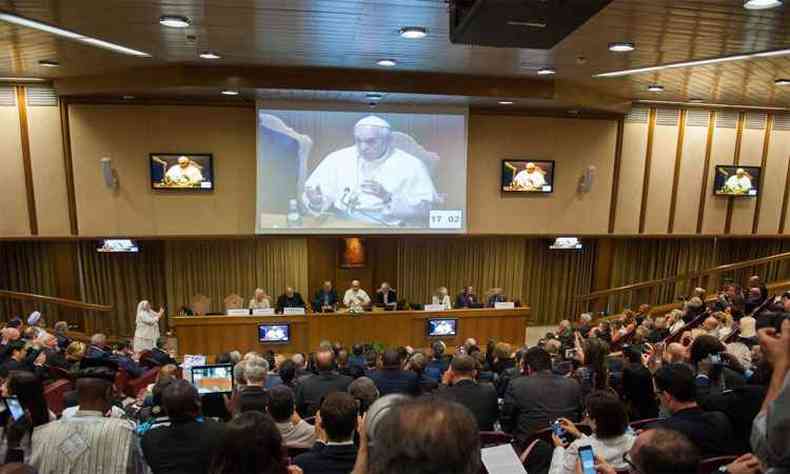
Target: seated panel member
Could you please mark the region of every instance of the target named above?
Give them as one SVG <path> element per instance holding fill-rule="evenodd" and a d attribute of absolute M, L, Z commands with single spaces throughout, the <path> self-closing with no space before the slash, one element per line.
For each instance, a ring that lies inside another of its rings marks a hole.
<path fill-rule="evenodd" d="M 479 303 L 477 297 L 474 292 L 474 288 L 472 286 L 468 286 L 457 296 L 455 308 L 468 308 L 477 306 Z"/>
<path fill-rule="evenodd" d="M 356 306 L 360 306 L 362 307 L 367 306 L 371 303 L 371 299 L 365 290 L 360 288 L 360 282 L 357 280 L 353 280 L 349 289 L 345 293 L 343 301 L 345 306 L 349 307 Z"/>
<path fill-rule="evenodd" d="M 389 309 L 395 309 L 397 306 L 397 294 L 395 290 L 391 288 L 390 284 L 386 282 L 382 282 L 380 289 L 376 291 L 375 298 L 375 306 L 382 306 Z"/>
<path fill-rule="evenodd" d="M 288 287 L 285 289 L 285 293 L 279 296 L 277 301 L 276 310 L 278 313 L 282 313 L 285 308 L 293 308 L 297 307 L 301 308 L 305 308 L 306 305 L 302 297 L 298 292 L 294 291 L 293 287 Z"/>
<path fill-rule="evenodd" d="M 263 289 L 257 288 L 254 293 L 254 298 L 250 300 L 248 307 L 250 309 L 267 309 L 271 307 L 269 297 Z"/>
<path fill-rule="evenodd" d="M 339 300 L 336 290 L 333 287 L 331 281 L 325 281 L 321 289 L 318 290 L 313 301 L 313 310 L 317 312 L 333 312 L 336 310 Z"/>
<path fill-rule="evenodd" d="M 504 290 L 501 288 L 494 288 L 490 291 L 490 295 L 487 301 L 486 306 L 490 308 L 495 307 L 495 304 L 501 302 L 505 302 L 508 300 L 504 294 Z"/>
<path fill-rule="evenodd" d="M 452 309 L 452 306 L 450 298 L 448 289 L 443 286 L 437 289 L 432 298 L 432 304 L 439 304 L 443 306 L 447 310 Z"/>

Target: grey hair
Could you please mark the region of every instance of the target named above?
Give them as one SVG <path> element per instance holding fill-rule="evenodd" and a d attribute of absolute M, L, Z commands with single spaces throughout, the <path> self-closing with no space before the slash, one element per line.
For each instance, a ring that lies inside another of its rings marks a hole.
<path fill-rule="evenodd" d="M 592 315 L 589 313 L 582 313 L 580 316 L 580 320 L 587 322 L 590 322 L 592 319 Z"/>
<path fill-rule="evenodd" d="M 245 368 L 246 370 L 246 361 L 242 361 L 235 364 L 233 370 L 233 374 L 234 382 L 237 386 L 246 385 Z"/>
<path fill-rule="evenodd" d="M 260 383 L 265 381 L 268 370 L 268 363 L 266 366 L 253 363 L 249 363 L 252 361 L 241 362 L 245 364 L 244 371 L 244 375 L 246 379 L 247 383 Z"/>
<path fill-rule="evenodd" d="M 91 344 L 98 345 L 104 345 L 106 342 L 106 335 L 102 333 L 95 333 L 91 338 Z"/>
<path fill-rule="evenodd" d="M 292 362 L 299 367 L 303 368 L 305 363 L 305 359 L 304 356 L 300 353 L 295 353 L 291 358 Z"/>

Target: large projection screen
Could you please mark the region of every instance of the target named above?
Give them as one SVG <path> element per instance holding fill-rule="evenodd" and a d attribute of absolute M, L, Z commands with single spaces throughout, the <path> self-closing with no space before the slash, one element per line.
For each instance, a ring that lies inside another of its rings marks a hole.
<path fill-rule="evenodd" d="M 261 234 L 276 233 L 317 233 L 340 234 L 365 233 L 459 233 L 466 230 L 466 208 L 467 114 L 465 108 L 454 112 L 384 112 L 365 110 L 314 110 L 265 107 L 259 103 L 257 109 L 257 197 L 256 232 Z"/>

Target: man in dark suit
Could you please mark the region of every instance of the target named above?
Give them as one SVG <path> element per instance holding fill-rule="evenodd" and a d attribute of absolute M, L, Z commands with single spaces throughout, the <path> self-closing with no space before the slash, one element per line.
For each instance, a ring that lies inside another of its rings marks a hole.
<path fill-rule="evenodd" d="M 543 348 L 533 347 L 524 354 L 522 368 L 525 374 L 511 380 L 506 390 L 501 416 L 502 430 L 513 434 L 522 441 L 538 430 L 548 427 L 557 418 L 567 418 L 577 423 L 580 419 L 583 409 L 581 387 L 575 379 L 553 374 L 550 355 Z"/>
<path fill-rule="evenodd" d="M 457 297 L 456 301 L 455 308 L 468 308 L 473 307 L 479 305 L 479 302 L 472 286 L 467 286 Z"/>
<path fill-rule="evenodd" d="M 393 349 L 386 349 L 382 356 L 381 365 L 380 369 L 372 372 L 368 375 L 374 382 L 379 391 L 382 396 L 396 393 L 417 396 L 419 393 L 419 387 L 417 374 L 413 372 L 401 370 L 401 359 L 397 350 Z"/>
<path fill-rule="evenodd" d="M 320 411 L 316 415 L 315 425 L 318 441 L 311 450 L 295 457 L 293 463 L 303 470 L 304 474 L 347 474 L 353 470 L 356 461 L 357 449 L 352 439 L 357 426 L 358 407 L 357 400 L 347 393 L 343 392 L 335 392 L 327 395 L 320 407 Z"/>
<path fill-rule="evenodd" d="M 98 333 L 91 336 L 91 342 L 86 351 L 85 357 L 88 358 L 102 359 L 109 358 L 112 354 L 107 344 L 105 335 L 101 333 Z"/>
<path fill-rule="evenodd" d="M 397 294 L 395 290 L 391 288 L 390 284 L 384 281 L 381 285 L 380 289 L 376 291 L 374 298 L 374 302 L 375 306 L 384 307 L 388 309 L 395 309 L 397 306 Z"/>
<path fill-rule="evenodd" d="M 287 287 L 284 294 L 279 296 L 276 305 L 276 311 L 279 313 L 283 313 L 284 308 L 292 308 L 296 307 L 305 308 L 305 303 L 301 295 L 297 292 L 291 287 Z"/>
<path fill-rule="evenodd" d="M 165 350 L 166 344 L 166 337 L 159 337 L 156 342 L 156 346 L 150 352 L 150 359 L 155 363 L 160 366 L 168 365 L 169 364 L 178 365 L 178 362 Z"/>
<path fill-rule="evenodd" d="M 336 310 L 338 303 L 338 296 L 330 281 L 325 281 L 321 289 L 318 290 L 313 301 L 313 310 L 317 312 L 333 312 Z"/>
<path fill-rule="evenodd" d="M 471 411 L 477 420 L 478 426 L 481 431 L 493 431 L 495 423 L 499 416 L 499 410 L 496 389 L 490 383 L 479 383 L 475 381 L 476 369 L 476 361 L 470 355 L 458 355 L 453 358 L 448 371 L 444 375 L 442 388 L 436 394 L 441 397 L 457 402 L 466 407 Z"/>
<path fill-rule="evenodd" d="M 315 356 L 315 362 L 318 373 L 314 375 L 308 376 L 298 383 L 296 387 L 296 405 L 298 413 L 303 417 L 309 417 L 315 415 L 323 398 L 329 393 L 341 391 L 345 392 L 352 381 L 351 377 L 338 374 L 334 370 L 334 352 L 330 349 L 326 348 L 318 351 Z"/>

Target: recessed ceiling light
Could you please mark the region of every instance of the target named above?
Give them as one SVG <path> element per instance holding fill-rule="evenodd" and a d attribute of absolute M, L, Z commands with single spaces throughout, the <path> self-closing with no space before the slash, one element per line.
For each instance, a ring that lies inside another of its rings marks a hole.
<path fill-rule="evenodd" d="M 131 95 L 125 95 L 121 97 L 123 98 L 121 99 L 126 100 L 132 100 L 136 98 L 135 96 Z"/>
<path fill-rule="evenodd" d="M 191 23 L 190 19 L 184 16 L 174 15 L 164 15 L 159 18 L 159 23 L 164 26 L 174 28 L 185 28 L 190 27 Z"/>
<path fill-rule="evenodd" d="M 543 67 L 537 70 L 537 75 L 552 75 L 556 74 L 556 70 L 552 68 L 548 67 Z"/>
<path fill-rule="evenodd" d="M 630 52 L 635 50 L 635 44 L 632 42 L 614 42 L 609 44 L 609 51 L 614 52 Z"/>
<path fill-rule="evenodd" d="M 704 102 L 704 99 L 700 98 L 689 98 L 688 101 L 690 103 L 700 103 Z"/>
<path fill-rule="evenodd" d="M 658 84 L 652 84 L 647 87 L 647 89 L 648 91 L 653 92 L 662 92 L 664 91 L 664 87 Z"/>
<path fill-rule="evenodd" d="M 216 53 L 212 51 L 204 51 L 198 55 L 200 58 L 210 60 L 214 60 L 221 59 L 222 57 Z"/>
<path fill-rule="evenodd" d="M 781 78 L 775 80 L 774 84 L 778 86 L 786 86 L 790 85 L 790 79 L 788 78 Z"/>
<path fill-rule="evenodd" d="M 121 53 L 141 57 L 150 57 L 150 54 L 114 43 L 91 37 L 46 23 L 12 14 L 0 12 L 0 20 L 17 25 L 38 30 L 68 39 L 77 41 Z"/>
<path fill-rule="evenodd" d="M 376 62 L 380 66 L 389 67 L 393 67 L 397 65 L 397 61 L 393 59 L 388 59 L 384 58 L 386 59 L 381 59 Z"/>
<path fill-rule="evenodd" d="M 744 8 L 751 10 L 758 10 L 769 9 L 777 7 L 782 5 L 784 3 L 780 0 L 746 0 L 744 3 Z"/>
<path fill-rule="evenodd" d="M 378 101 L 383 99 L 383 95 L 379 93 L 368 93 L 367 92 L 366 97 L 369 100 Z"/>
<path fill-rule="evenodd" d="M 511 105 L 515 103 L 512 101 L 503 100 L 498 102 L 501 105 Z"/>
<path fill-rule="evenodd" d="M 239 91 L 238 90 L 234 90 L 228 89 L 227 90 L 223 90 L 222 89 L 221 94 L 230 96 L 234 96 L 239 95 Z"/>
<path fill-rule="evenodd" d="M 415 26 L 411 26 L 407 27 L 400 28 L 400 36 L 404 38 L 413 39 L 419 39 L 423 38 L 427 36 L 427 29 L 423 27 Z"/>
<path fill-rule="evenodd" d="M 15 82 L 19 83 L 30 82 L 46 82 L 46 79 L 41 78 L 29 77 L 0 77 L 0 82 Z"/>
<path fill-rule="evenodd" d="M 60 63 L 56 61 L 52 60 L 42 60 L 38 61 L 39 66 L 46 67 L 59 67 Z"/>

